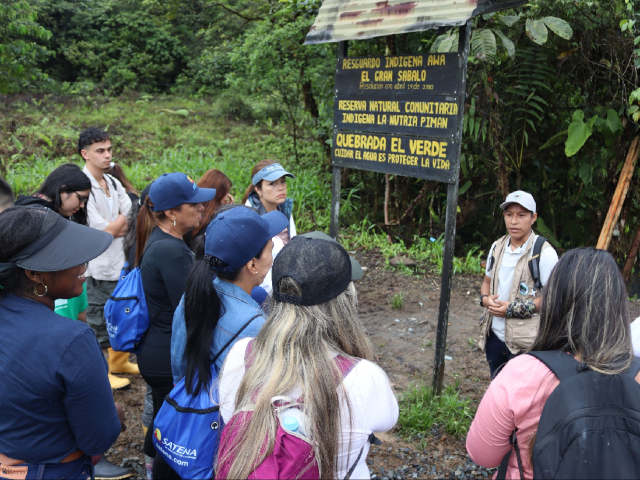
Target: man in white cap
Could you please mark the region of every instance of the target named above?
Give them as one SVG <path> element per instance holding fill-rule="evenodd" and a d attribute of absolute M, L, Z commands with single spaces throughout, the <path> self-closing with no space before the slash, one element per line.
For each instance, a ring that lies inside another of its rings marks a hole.
<path fill-rule="evenodd" d="M 558 255 L 545 238 L 535 234 L 532 229 L 537 217 L 535 200 L 529 192 L 517 191 L 509 194 L 501 205 L 508 234 L 493 243 L 488 255 L 484 281 L 481 287 L 480 305 L 486 308 L 481 323 L 481 337 L 478 346 L 485 351 L 492 377 L 513 356 L 531 346 L 537 334 L 539 323 L 539 318 L 536 312 L 540 311 L 542 290 L 548 279 L 553 268 L 558 261 Z"/>

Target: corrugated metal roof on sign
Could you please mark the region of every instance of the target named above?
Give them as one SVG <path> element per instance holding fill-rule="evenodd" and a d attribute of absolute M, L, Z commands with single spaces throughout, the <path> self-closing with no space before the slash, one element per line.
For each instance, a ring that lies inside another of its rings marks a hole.
<path fill-rule="evenodd" d="M 361 39 L 425 30 L 445 26 L 455 26 L 464 24 L 472 16 L 523 5 L 527 0 L 415 0 L 411 1 L 401 0 L 324 0 L 317 17 L 306 38 L 305 44 L 333 42 L 346 40 Z"/>

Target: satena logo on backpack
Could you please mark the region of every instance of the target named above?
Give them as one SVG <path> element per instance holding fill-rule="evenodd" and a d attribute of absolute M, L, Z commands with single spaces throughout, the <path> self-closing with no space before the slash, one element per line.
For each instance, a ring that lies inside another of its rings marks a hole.
<path fill-rule="evenodd" d="M 247 326 L 260 315 L 256 315 L 246 322 L 242 327 L 222 348 L 211 361 L 212 379 L 210 388 L 202 388 L 197 395 L 192 395 L 187 392 L 184 378 L 179 381 L 167 396 L 154 421 L 154 434 L 152 438 L 155 449 L 182 479 L 208 479 L 213 477 L 213 466 L 219 443 L 219 435 L 222 424 L 219 411 L 218 372 L 215 363 L 218 358 L 234 341 Z M 192 385 L 197 385 L 197 371 Z"/>
<path fill-rule="evenodd" d="M 640 386 L 634 379 L 640 370 L 640 360 L 634 357 L 631 367 L 621 374 L 609 375 L 594 371 L 565 352 L 555 351 L 529 353 L 547 366 L 561 382 L 545 402 L 541 415 L 532 454 L 534 479 L 567 479 L 638 478 L 640 461 Z M 521 477 L 523 476 L 516 430 L 511 436 Z M 511 454 L 510 450 L 500 465 L 497 478 L 504 480 Z"/>
<path fill-rule="evenodd" d="M 266 457 L 254 471 L 249 475 L 249 479 L 294 479 L 307 480 L 320 478 L 320 471 L 315 457 L 314 444 L 306 435 L 304 428 L 305 420 L 303 399 L 294 400 L 283 396 L 278 396 L 271 399 L 274 413 L 278 419 L 278 424 L 272 453 Z M 253 412 L 249 410 L 243 410 L 233 415 L 223 431 L 221 436 L 218 469 L 215 475 L 219 478 L 227 478 L 233 459 L 228 452 L 236 442 L 240 427 L 250 422 Z M 353 361 L 338 355 L 335 360 L 344 379 L 360 360 Z M 363 452 L 363 446 L 347 474 L 345 479 L 349 479 L 360 459 Z M 371 434 L 368 439 L 370 443 L 381 445 L 381 441 Z M 245 355 L 245 364 L 252 347 L 252 340 L 247 347 Z"/>

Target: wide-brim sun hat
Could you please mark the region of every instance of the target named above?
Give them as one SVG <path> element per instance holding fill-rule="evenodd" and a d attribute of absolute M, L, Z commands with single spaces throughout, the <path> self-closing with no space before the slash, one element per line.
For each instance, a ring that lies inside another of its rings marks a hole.
<path fill-rule="evenodd" d="M 346 250 L 337 241 L 317 238 L 308 238 L 301 235 L 293 238 L 279 253 L 275 259 L 272 269 L 273 296 L 275 300 L 286 303 L 307 306 L 322 304 L 335 298 L 347 289 L 352 280 L 352 263 Z M 302 292 L 300 296 L 282 293 L 280 289 L 280 282 L 284 277 L 289 277 L 297 283 Z"/>
<path fill-rule="evenodd" d="M 53 272 L 65 270 L 86 263 L 102 254 L 111 245 L 113 238 L 111 234 L 67 220 L 54 211 L 43 207 L 16 207 L 31 210 L 30 214 L 45 215 L 40 232 L 39 238 L 9 259 L 4 263 L 0 263 L 0 272 L 15 267 L 41 272 Z"/>
<path fill-rule="evenodd" d="M 292 178 L 296 176 L 292 174 L 284 169 L 281 164 L 275 163 L 265 167 L 256 173 L 252 178 L 252 183 L 255 187 L 261 180 L 273 181 L 285 176 Z"/>
<path fill-rule="evenodd" d="M 183 204 L 192 204 L 208 202 L 214 198 L 216 193 L 216 189 L 198 187 L 194 181 L 184 173 L 178 172 L 172 173 L 165 173 L 153 182 L 149 190 L 148 196 L 153 206 L 152 210 L 157 212 L 171 209 Z"/>
<path fill-rule="evenodd" d="M 207 228 L 205 236 L 205 256 L 210 256 L 213 270 L 231 272 L 241 267 L 261 252 L 269 240 L 287 228 L 290 222 L 285 215 L 277 210 L 261 216 L 250 208 L 238 207 L 221 213 L 217 215 Z"/>

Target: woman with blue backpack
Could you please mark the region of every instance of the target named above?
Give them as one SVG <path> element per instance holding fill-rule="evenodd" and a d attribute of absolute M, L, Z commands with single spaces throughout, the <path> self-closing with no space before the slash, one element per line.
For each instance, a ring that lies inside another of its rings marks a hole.
<path fill-rule="evenodd" d="M 366 460 L 371 442 L 379 443 L 372 433 L 390 430 L 398 419 L 398 405 L 386 374 L 374 362 L 373 348 L 357 313 L 357 295 L 352 281 L 362 277 L 361 267 L 338 243 L 318 231 L 293 238 L 282 250 L 273 263 L 273 297 L 269 317 L 255 339 L 245 339 L 236 343 L 229 353 L 220 376 L 220 409 L 224 424 L 216 467 L 216 479 L 250 478 L 265 479 L 292 478 L 317 479 L 370 478 Z"/>
<path fill-rule="evenodd" d="M 483 467 L 500 467 L 496 478 L 637 478 L 640 452 L 636 445 L 640 442 L 640 361 L 633 357 L 626 285 L 612 256 L 607 251 L 590 248 L 582 248 L 568 251 L 556 265 L 544 290 L 540 318 L 540 329 L 529 353 L 518 356 L 508 362 L 491 383 L 479 406 L 468 435 L 466 443 L 470 458 Z"/>
<path fill-rule="evenodd" d="M 264 322 L 264 315 L 259 305 L 251 296 L 252 289 L 261 283 L 271 266 L 272 236 L 286 227 L 287 218 L 281 212 L 272 212 L 261 216 L 248 207 L 239 206 L 219 213 L 206 229 L 204 256 L 195 262 L 188 276 L 184 298 L 174 315 L 171 344 L 171 362 L 176 385 L 154 421 L 153 434 L 146 437 L 152 440 L 157 452 L 153 468 L 154 478 L 211 478 L 213 471 L 213 459 L 220 425 L 217 405 L 214 399 L 217 395 L 217 374 L 228 350 L 238 338 L 256 335 Z M 211 412 L 215 418 L 208 419 Z"/>
<path fill-rule="evenodd" d="M 217 192 L 213 189 L 201 189 L 184 173 L 176 172 L 162 175 L 152 183 L 148 196 L 138 215 L 135 265 L 140 267 L 140 273 L 148 310 L 149 327 L 137 354 L 138 365 L 145 382 L 152 388 L 154 418 L 167 395 L 174 386 L 171 371 L 171 340 L 173 315 L 184 292 L 188 274 L 194 260 L 192 253 L 183 239 L 184 235 L 199 226 L 204 208 L 201 203 L 211 200 Z M 153 456 L 154 452 L 149 431 L 145 440 L 145 454 Z"/>

